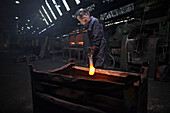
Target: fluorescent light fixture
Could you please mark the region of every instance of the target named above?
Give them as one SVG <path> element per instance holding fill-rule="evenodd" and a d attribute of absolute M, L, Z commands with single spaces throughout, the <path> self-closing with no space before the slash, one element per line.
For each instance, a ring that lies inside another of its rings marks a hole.
<path fill-rule="evenodd" d="M 46 28 L 42 30 L 42 32 L 46 31 Z"/>
<path fill-rule="evenodd" d="M 39 11 L 40 13 L 43 18 L 43 19 L 48 26 L 49 24 L 46 19 L 44 15 L 42 13 L 40 9 Z"/>
<path fill-rule="evenodd" d="M 17 4 L 21 3 L 17 0 L 14 2 Z"/>
<path fill-rule="evenodd" d="M 49 4 L 47 0 L 45 0 L 45 2 L 47 6 L 55 20 L 57 19 L 57 18 L 54 13 Z"/>
<path fill-rule="evenodd" d="M 124 22 L 128 22 L 128 20 L 124 20 Z"/>
<path fill-rule="evenodd" d="M 30 29 L 30 27 L 27 27 L 27 29 Z"/>
<path fill-rule="evenodd" d="M 57 5 L 57 4 L 55 0 L 52 0 L 52 1 L 55 6 L 55 7 L 57 10 L 60 16 L 62 16 L 63 15 L 60 9 L 58 8 L 61 6 Z"/>
<path fill-rule="evenodd" d="M 77 5 L 80 4 L 80 0 L 75 0 L 75 1 Z"/>
<path fill-rule="evenodd" d="M 119 24 L 121 22 L 114 22 L 114 24 Z"/>
<path fill-rule="evenodd" d="M 16 15 L 15 19 L 18 20 L 18 17 Z"/>
<path fill-rule="evenodd" d="M 46 28 L 41 31 L 38 33 L 40 34 L 45 31 L 46 31 Z"/>
<path fill-rule="evenodd" d="M 70 9 L 66 1 L 67 0 L 62 0 L 63 3 L 67 11 L 71 10 Z"/>
<path fill-rule="evenodd" d="M 50 26 L 54 26 L 55 24 L 54 23 Z"/>
<path fill-rule="evenodd" d="M 47 16 L 47 17 L 52 24 L 52 21 L 46 10 L 42 4 L 42 8 Z"/>

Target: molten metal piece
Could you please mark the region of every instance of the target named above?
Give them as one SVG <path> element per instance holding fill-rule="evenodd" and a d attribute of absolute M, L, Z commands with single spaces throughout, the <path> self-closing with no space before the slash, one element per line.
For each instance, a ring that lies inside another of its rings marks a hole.
<path fill-rule="evenodd" d="M 95 71 L 95 68 L 94 68 L 92 56 L 90 56 L 89 59 L 90 68 L 89 71 L 89 75 L 94 75 Z"/>

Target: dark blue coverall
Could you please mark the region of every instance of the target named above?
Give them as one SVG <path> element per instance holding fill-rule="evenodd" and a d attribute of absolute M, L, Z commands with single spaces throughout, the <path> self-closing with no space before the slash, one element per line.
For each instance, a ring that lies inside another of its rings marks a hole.
<path fill-rule="evenodd" d="M 105 47 L 106 41 L 104 35 L 103 26 L 101 22 L 96 18 L 92 16 L 91 15 L 91 19 L 88 24 L 88 34 L 89 40 L 91 44 L 92 48 L 95 48 L 93 58 L 94 67 L 97 68 L 103 68 L 104 59 L 105 55 Z"/>

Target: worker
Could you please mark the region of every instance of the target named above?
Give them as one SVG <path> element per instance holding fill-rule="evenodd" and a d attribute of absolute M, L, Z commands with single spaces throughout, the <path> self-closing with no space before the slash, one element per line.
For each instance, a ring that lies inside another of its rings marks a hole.
<path fill-rule="evenodd" d="M 90 15 L 89 11 L 86 9 L 81 8 L 81 9 L 78 10 L 75 14 L 75 16 L 81 23 L 82 24 L 87 27 L 89 40 L 91 45 L 91 49 L 92 48 L 89 54 L 88 55 L 88 56 L 92 56 L 93 58 L 94 67 L 97 68 L 103 68 L 105 53 L 105 49 L 106 43 L 104 35 L 103 26 L 100 20 Z"/>

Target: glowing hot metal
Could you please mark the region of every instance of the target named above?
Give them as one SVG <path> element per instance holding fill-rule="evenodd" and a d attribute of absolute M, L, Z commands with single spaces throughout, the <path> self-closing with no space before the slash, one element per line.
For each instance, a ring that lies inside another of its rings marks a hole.
<path fill-rule="evenodd" d="M 89 58 L 90 69 L 89 70 L 89 75 L 94 75 L 95 71 L 95 69 L 93 63 L 93 59 L 91 55 Z"/>

